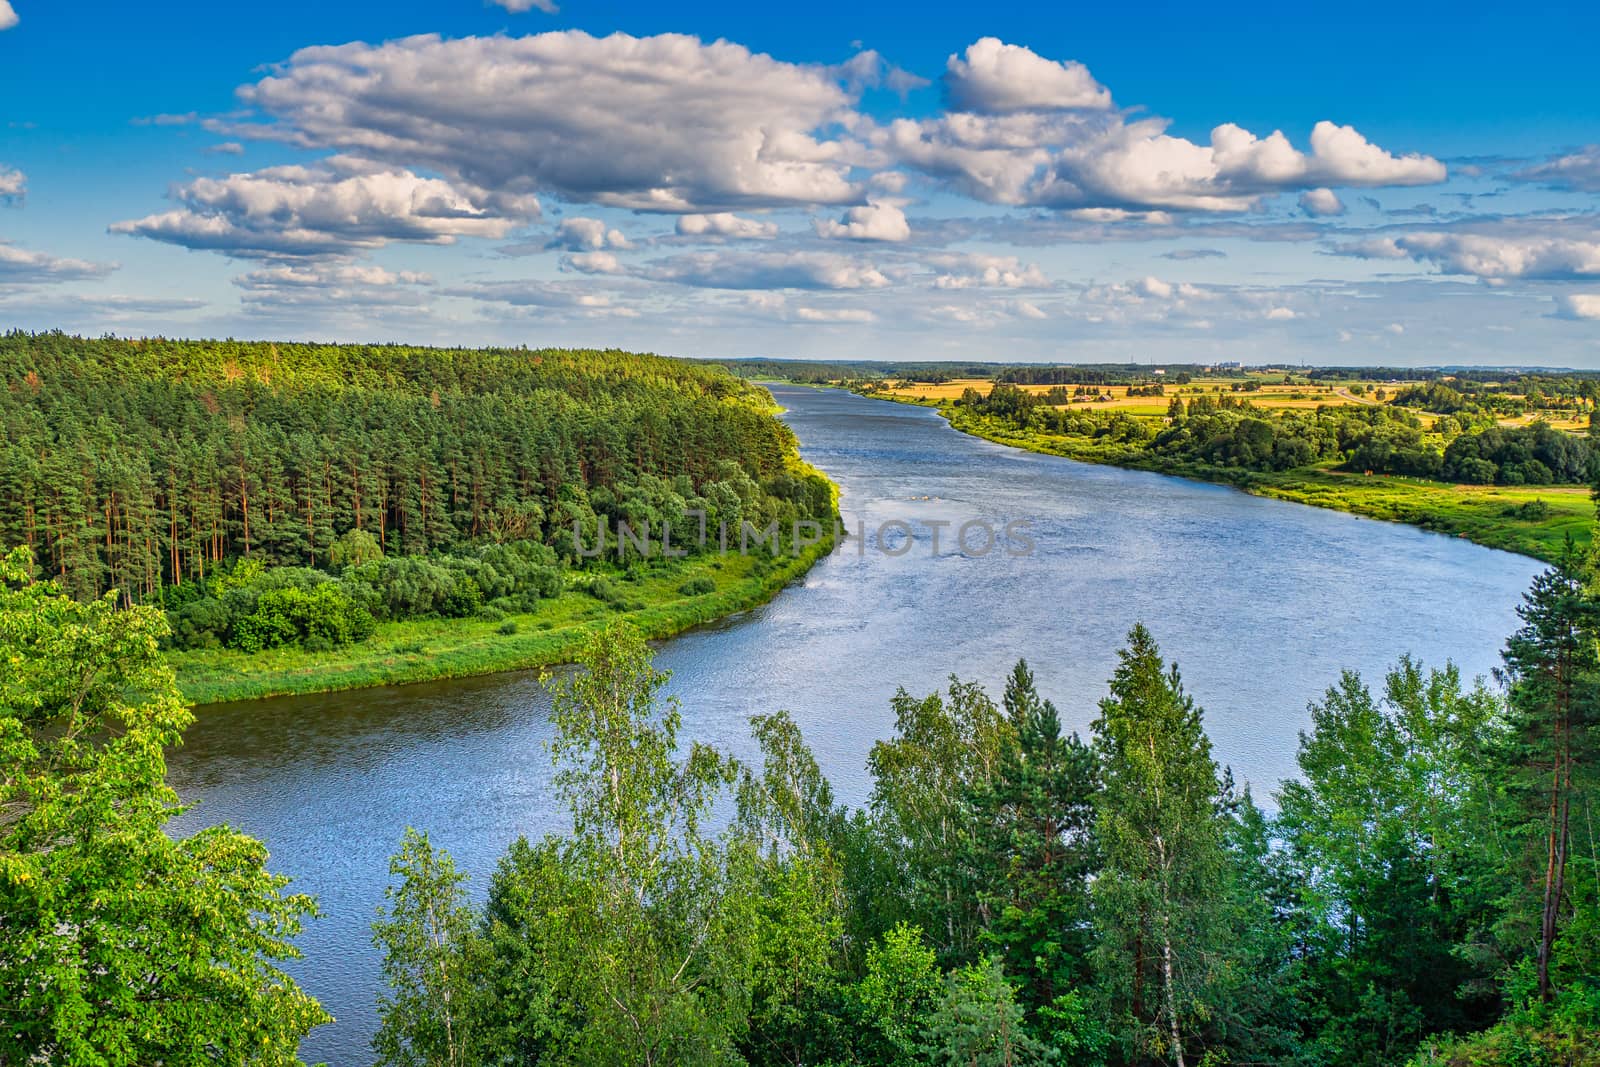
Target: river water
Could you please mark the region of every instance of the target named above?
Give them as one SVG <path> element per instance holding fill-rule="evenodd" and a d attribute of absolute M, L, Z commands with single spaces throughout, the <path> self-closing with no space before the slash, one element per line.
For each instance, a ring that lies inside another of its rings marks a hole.
<path fill-rule="evenodd" d="M 1350 666 L 1374 681 L 1403 652 L 1435 665 L 1452 659 L 1468 677 L 1489 672 L 1537 562 L 1447 537 L 1173 478 L 1016 451 L 953 432 L 935 412 L 832 391 L 774 386 L 806 457 L 840 484 L 847 529 L 865 528 L 769 605 L 664 643 L 658 657 L 683 705 L 684 735 L 748 755 L 747 717 L 786 708 L 800 724 L 843 801 L 859 804 L 870 789 L 863 762 L 872 743 L 893 730 L 888 700 L 898 686 L 926 694 L 953 673 L 997 689 L 1016 658 L 1025 657 L 1070 727 L 1086 732 L 1123 638 L 1135 621 L 1147 624 L 1202 706 L 1216 755 L 1266 801 L 1279 780 L 1293 773 L 1297 733 L 1308 721 L 1306 706 Z M 294 876 L 294 890 L 316 894 L 323 913 L 299 940 L 306 956 L 289 969 L 339 1020 L 308 1038 L 302 1055 L 341 1066 L 368 1064 L 379 972 L 369 926 L 387 880 L 387 860 L 407 824 L 424 828 L 457 858 L 480 896 L 497 857 L 511 840 L 562 826 L 549 790 L 548 699 L 532 675 L 513 675 L 205 708 L 170 761 L 171 781 L 194 807 L 174 829 L 226 822 L 267 842 L 273 869 Z M 1001 529 L 1020 521 L 1035 547 L 1026 555 L 1020 535 L 984 555 L 983 525 L 969 529 L 966 555 L 952 545 L 956 529 L 968 521 Z M 910 526 L 911 544 L 892 526 L 881 552 L 875 532 L 885 522 Z M 932 553 L 933 522 L 950 522 Z"/>

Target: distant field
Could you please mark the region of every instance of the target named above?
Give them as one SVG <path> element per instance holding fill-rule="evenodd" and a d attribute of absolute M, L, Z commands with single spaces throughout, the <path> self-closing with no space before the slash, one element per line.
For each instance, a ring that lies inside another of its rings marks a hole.
<path fill-rule="evenodd" d="M 1232 386 L 1250 379 L 1238 378 L 1209 378 L 1186 385 L 1165 384 L 1162 397 L 1128 396 L 1128 386 L 1090 386 L 1094 394 L 1074 398 L 1062 408 L 1119 411 L 1135 415 L 1165 416 L 1172 398 L 1192 399 L 1197 396 L 1232 396 L 1266 410 L 1311 410 L 1321 406 L 1347 406 L 1376 403 L 1369 398 L 1374 389 L 1383 388 L 1393 391 L 1404 385 L 1364 383 L 1369 397 L 1358 397 L 1348 390 L 1353 383 L 1342 383 L 1337 386 L 1264 384 L 1251 391 L 1234 391 Z M 895 399 L 937 403 L 959 398 L 969 387 L 986 395 L 994 387 L 991 380 L 967 378 L 938 383 L 894 382 L 880 393 Z M 1053 387 L 1046 385 L 1026 385 L 1019 388 L 1041 395 Z M 1065 386 L 1070 393 L 1080 387 Z"/>
<path fill-rule="evenodd" d="M 1188 401 L 1199 395 L 1231 396 L 1267 411 L 1313 410 L 1319 407 L 1370 406 L 1380 404 L 1400 390 L 1421 381 L 1366 381 L 1325 384 L 1282 384 L 1282 374 L 1206 378 L 1184 385 L 1164 383 L 1164 395 L 1156 397 L 1128 396 L 1128 386 L 1089 386 L 1096 394 L 1073 398 L 1068 404 L 1058 406 L 1073 409 L 1118 411 L 1137 416 L 1164 417 L 1174 396 Z M 893 380 L 877 394 L 901 401 L 936 404 L 958 399 L 969 387 L 987 395 L 995 383 L 985 378 L 963 378 L 937 383 Z M 1566 432 L 1584 433 L 1588 426 L 1588 414 L 1560 410 L 1545 410 L 1497 420 L 1502 427 L 1523 427 L 1539 420 Z M 1429 428 L 1440 416 L 1408 408 Z M 1027 385 L 1019 387 L 1036 395 L 1050 390 L 1048 385 Z M 1250 381 L 1258 382 L 1258 389 L 1235 391 L 1232 386 Z M 1522 399 L 1519 394 L 1507 394 L 1512 399 Z M 1068 385 L 1069 393 L 1079 387 Z"/>

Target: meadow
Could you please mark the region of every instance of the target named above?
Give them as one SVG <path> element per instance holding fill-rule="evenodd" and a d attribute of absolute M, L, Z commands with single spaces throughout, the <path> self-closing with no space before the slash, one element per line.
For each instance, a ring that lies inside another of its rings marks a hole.
<path fill-rule="evenodd" d="M 369 640 L 340 649 L 316 652 L 295 646 L 252 652 L 224 649 L 168 652 L 185 700 L 198 705 L 418 682 L 537 668 L 570 662 L 589 634 L 623 618 L 653 641 L 762 605 L 833 549 L 831 536 L 797 555 L 773 559 L 735 554 L 681 561 L 656 561 L 631 579 L 622 572 L 608 576 L 620 597 L 611 604 L 575 587 L 539 604 L 538 610 L 494 621 L 474 619 L 411 619 L 380 624 Z M 687 595 L 683 588 L 699 579 L 712 583 L 711 592 Z"/>
<path fill-rule="evenodd" d="M 1087 438 L 1022 431 L 995 419 L 970 413 L 946 404 L 940 410 L 956 429 L 997 443 L 1086 462 L 1110 464 L 1234 486 L 1246 492 L 1411 525 L 1547 561 L 1556 560 L 1569 536 L 1580 547 L 1590 542 L 1595 508 L 1588 488 L 1580 486 L 1495 486 L 1455 484 L 1408 477 L 1364 474 L 1335 470 L 1331 463 L 1274 472 L 1178 462 L 1131 447 Z"/>

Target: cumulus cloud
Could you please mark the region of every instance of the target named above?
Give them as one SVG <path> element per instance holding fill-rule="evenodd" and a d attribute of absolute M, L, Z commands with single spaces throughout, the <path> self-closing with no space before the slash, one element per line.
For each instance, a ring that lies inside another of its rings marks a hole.
<path fill-rule="evenodd" d="M 677 213 L 731 210 L 739 207 L 854 203 L 862 193 L 849 178 L 852 145 L 836 131 L 855 124 L 854 98 L 838 68 L 783 62 L 727 41 L 708 43 L 677 33 L 643 38 L 618 33 L 601 39 L 570 30 L 517 38 L 503 36 L 449 40 L 429 34 L 373 45 L 362 43 L 306 48 L 294 54 L 276 73 L 240 90 L 241 99 L 268 120 L 229 127 L 240 135 L 277 138 L 302 147 L 352 152 L 400 167 L 428 169 L 480 188 L 515 194 L 545 189 L 571 201 Z"/>
<path fill-rule="evenodd" d="M 575 253 L 562 258 L 562 268 L 588 274 L 619 274 L 623 272 L 623 264 L 613 253 L 601 251 Z"/>
<path fill-rule="evenodd" d="M 928 119 L 899 119 L 869 131 L 872 147 L 903 165 L 946 181 L 965 194 L 988 203 L 1068 209 L 1097 208 L 1245 211 L 1269 193 L 1339 186 L 1421 185 L 1442 181 L 1446 176 L 1444 164 L 1421 154 L 1398 156 L 1372 144 L 1354 129 L 1324 121 L 1312 128 L 1309 151 L 1298 150 L 1280 130 L 1261 138 L 1232 122 L 1215 126 L 1206 145 L 1167 134 L 1168 120 L 1157 118 L 1132 119 L 1109 108 L 1110 98 L 1080 65 L 1054 63 L 1030 51 L 987 39 L 969 48 L 966 59 L 952 58 L 947 80 L 953 110 Z"/>
<path fill-rule="evenodd" d="M 1570 225 L 1562 224 L 1560 233 L 1550 233 L 1512 225 L 1489 231 L 1429 231 L 1377 238 L 1335 245 L 1331 250 L 1336 254 L 1372 259 L 1410 259 L 1433 265 L 1443 273 L 1473 276 L 1493 283 L 1511 280 L 1568 280 L 1600 277 L 1600 233 L 1576 231 Z"/>
<path fill-rule="evenodd" d="M 779 227 L 774 222 L 751 219 L 729 212 L 681 215 L 677 218 L 675 228 L 677 235 L 689 237 L 719 237 L 735 239 L 770 239 L 777 235 Z"/>
<path fill-rule="evenodd" d="M 865 241 L 902 242 L 910 239 L 911 231 L 901 207 L 885 202 L 871 202 L 866 205 L 853 207 L 847 210 L 843 218 L 837 221 L 819 219 L 812 222 L 819 237 Z"/>
<path fill-rule="evenodd" d="M 21 201 L 25 197 L 26 189 L 26 176 L 19 170 L 0 165 L 0 203 Z"/>
<path fill-rule="evenodd" d="M 1556 297 L 1557 309 L 1557 317 L 1578 320 L 1600 320 L 1600 294 L 1564 294 Z"/>
<path fill-rule="evenodd" d="M 1307 214 L 1314 216 L 1334 216 L 1344 214 L 1347 207 L 1332 190 L 1327 188 L 1310 189 L 1301 194 L 1298 200 L 1299 207 Z"/>
<path fill-rule="evenodd" d="M 502 237 L 519 222 L 538 216 L 538 201 L 530 195 L 499 194 L 345 158 L 336 158 L 316 167 L 286 166 L 193 181 L 174 191 L 180 208 L 111 225 L 110 232 L 140 236 L 196 249 L 210 249 L 242 257 L 288 257 L 340 255 L 397 241 L 445 244 L 463 236 Z"/>
<path fill-rule="evenodd" d="M 1025 264 L 1016 257 L 977 254 L 941 253 L 926 257 L 927 265 L 936 272 L 932 285 L 938 289 L 999 288 L 1043 288 L 1051 285 L 1049 280 L 1036 264 Z"/>
<path fill-rule="evenodd" d="M 1059 62 L 1047 59 L 1025 47 L 1004 43 L 993 37 L 984 37 L 967 48 L 964 56 L 949 56 L 945 84 L 950 103 L 955 110 L 997 114 L 1025 111 L 1073 109 L 1105 109 L 1111 106 L 1111 93 L 1094 79 L 1085 66 L 1075 61 Z"/>
<path fill-rule="evenodd" d="M 0 31 L 12 28 L 18 24 L 19 18 L 9 0 L 0 0 Z"/>
<path fill-rule="evenodd" d="M 608 227 L 602 220 L 583 217 L 574 217 L 562 220 L 556 232 L 545 246 L 546 249 L 562 249 L 572 251 L 595 251 L 609 248 L 625 250 L 633 247 L 626 236 L 616 229 Z"/>
<path fill-rule="evenodd" d="M 1555 188 L 1573 191 L 1600 192 L 1600 144 L 1587 146 L 1575 152 L 1551 158 L 1543 163 L 1517 172 L 1514 177 L 1523 181 L 1540 183 Z"/>
<path fill-rule="evenodd" d="M 54 257 L 45 253 L 20 248 L 0 238 L 0 285 L 28 285 L 86 280 L 104 277 L 117 269 L 115 265 L 96 263 L 79 259 Z"/>

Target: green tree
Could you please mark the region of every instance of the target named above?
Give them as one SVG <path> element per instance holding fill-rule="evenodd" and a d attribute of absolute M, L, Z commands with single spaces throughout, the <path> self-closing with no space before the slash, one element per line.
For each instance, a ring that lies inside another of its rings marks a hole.
<path fill-rule="evenodd" d="M 1488 830 L 1489 785 L 1483 772 L 1485 752 L 1500 711 L 1499 702 L 1481 686 L 1465 692 L 1454 667 L 1430 672 L 1405 657 L 1388 675 L 1381 701 L 1349 671 L 1311 709 L 1313 729 L 1300 737 L 1300 778 L 1283 783 L 1278 830 L 1285 842 L 1306 925 L 1304 967 L 1311 988 L 1304 1021 L 1330 1055 L 1349 1063 L 1390 1063 L 1428 1034 L 1485 1024 L 1495 1003 L 1485 970 L 1468 951 L 1472 937 L 1487 925 L 1491 898 L 1501 891 L 1477 837 Z"/>
<path fill-rule="evenodd" d="M 1024 1023 L 1024 1011 L 998 960 L 986 959 L 958 968 L 948 976 L 942 996 L 928 1017 L 926 1043 L 931 1063 L 943 1067 L 1027 1067 L 1056 1061 L 1055 1051 L 1034 1037 Z"/>
<path fill-rule="evenodd" d="M 846 1051 L 839 973 L 843 966 L 844 906 L 843 873 L 833 845 L 843 821 L 828 784 L 791 717 L 782 713 L 752 718 L 752 728 L 763 755 L 761 770 L 744 769 L 737 799 L 737 832 L 733 853 L 735 877 L 745 888 L 729 901 L 745 912 L 740 922 L 750 934 L 750 1028 L 741 1046 L 750 1063 L 806 1064 L 835 1059 Z"/>
<path fill-rule="evenodd" d="M 1503 677 L 1509 687 L 1509 716 L 1513 737 L 1503 751 L 1502 762 L 1520 813 L 1513 831 L 1524 847 L 1523 869 L 1537 903 L 1535 963 L 1537 997 L 1550 1003 L 1556 991 L 1555 949 L 1571 910 L 1567 871 L 1574 853 L 1572 815 L 1575 802 L 1581 811 L 1596 768 L 1596 724 L 1600 722 L 1600 659 L 1595 642 L 1600 631 L 1600 604 L 1588 588 L 1594 576 L 1570 540 L 1557 564 L 1536 577 L 1518 612 L 1524 625 L 1506 641 Z"/>
<path fill-rule="evenodd" d="M 379 996 L 381 1025 L 372 1043 L 380 1064 L 389 1067 L 455 1067 L 475 1062 L 475 1028 L 473 960 L 475 915 L 465 901 L 464 875 L 458 873 L 450 854 L 433 848 L 427 834 L 407 828 L 399 854 L 391 859 L 390 874 L 399 881 L 385 889 L 386 903 L 374 925 L 374 943 L 383 951 L 383 976 L 390 991 Z"/>
<path fill-rule="evenodd" d="M 299 1040 L 330 1017 L 274 965 L 298 955 L 292 940 L 315 907 L 310 897 L 283 894 L 288 879 L 269 873 L 263 844 L 223 826 L 180 839 L 164 833 L 166 822 L 182 808 L 165 780 L 164 748 L 178 743 L 191 717 L 157 648 L 167 628 L 161 612 L 142 608 L 115 610 L 115 595 L 78 604 L 48 582 L 35 581 L 31 553 L 19 548 L 0 560 L 0 981 L 0 1062 L 109 1065 L 296 1064 Z"/>
<path fill-rule="evenodd" d="M 1017 743 L 1005 747 L 994 776 L 979 784 L 972 797 L 975 818 L 973 865 L 988 923 L 978 937 L 987 950 L 998 953 L 1021 990 L 1024 1002 L 1037 1010 L 1089 981 L 1092 937 L 1089 883 L 1098 866 L 1094 798 L 1099 780 L 1094 752 L 1074 734 L 1063 734 L 1059 714 L 1051 702 L 1040 697 L 1025 661 L 1019 661 L 1008 679 L 1002 703 Z"/>
<path fill-rule="evenodd" d="M 523 935 L 560 956 L 542 956 L 555 979 L 550 1000 L 566 1006 L 553 1055 L 562 1060 L 646 1064 L 731 1062 L 746 1022 L 751 931 L 738 921 L 748 912 L 733 899 L 741 890 L 725 844 L 704 828 L 713 804 L 734 781 L 735 765 L 698 743 L 680 760 L 677 737 L 681 719 L 675 700 L 660 698 L 667 676 L 653 668 L 649 650 L 638 632 L 620 621 L 593 635 L 579 654 L 579 669 L 551 686 L 557 734 L 551 745 L 557 791 L 572 813 L 573 834 L 533 848 L 527 866 L 540 881 L 526 888 L 507 883 L 517 872 L 507 871 L 498 892 L 503 902 L 525 891 L 524 908 L 503 914 L 531 925 Z"/>
<path fill-rule="evenodd" d="M 1223 897 L 1217 891 L 1227 873 L 1223 820 L 1217 807 L 1222 791 L 1199 709 L 1184 691 L 1176 666 L 1166 669 L 1154 639 L 1141 624 L 1133 628 L 1093 727 L 1104 782 L 1099 798 L 1098 832 L 1105 862 L 1094 884 L 1101 974 L 1112 1010 L 1112 1024 L 1135 1063 L 1162 1057 L 1184 1067 L 1193 1035 L 1216 1009 L 1218 972 L 1225 967 L 1229 941 Z"/>
<path fill-rule="evenodd" d="M 876 1042 L 865 1042 L 867 1055 L 862 1059 L 888 1067 L 914 1067 L 922 1061 L 924 1027 L 941 994 L 941 980 L 934 951 L 926 944 L 920 929 L 902 922 L 889 929 L 881 940 L 868 948 L 864 974 L 853 991 L 858 1019 Z"/>
<path fill-rule="evenodd" d="M 879 835 L 896 870 L 891 889 L 909 919 L 931 933 L 942 961 L 965 961 L 975 958 L 981 915 L 977 906 L 975 874 L 963 858 L 970 855 L 975 827 L 971 796 L 991 780 L 1007 748 L 1015 744 L 1011 726 L 980 686 L 951 677 L 947 698 L 937 692 L 918 700 L 902 689 L 891 699 L 896 718 L 896 737 L 874 744 L 868 762 L 875 781 L 870 806 Z"/>

